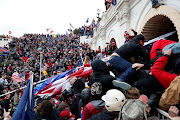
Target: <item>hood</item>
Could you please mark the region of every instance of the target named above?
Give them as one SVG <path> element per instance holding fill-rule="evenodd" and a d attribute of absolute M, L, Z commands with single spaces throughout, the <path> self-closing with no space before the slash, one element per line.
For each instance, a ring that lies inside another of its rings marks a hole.
<path fill-rule="evenodd" d="M 91 101 L 91 102 L 96 109 L 98 110 L 102 109 L 105 105 L 105 102 L 102 100 L 93 100 L 95 101 Z"/>
<path fill-rule="evenodd" d="M 106 63 L 99 59 L 95 60 L 91 63 L 91 65 L 94 73 L 95 72 L 104 72 L 106 69 Z"/>

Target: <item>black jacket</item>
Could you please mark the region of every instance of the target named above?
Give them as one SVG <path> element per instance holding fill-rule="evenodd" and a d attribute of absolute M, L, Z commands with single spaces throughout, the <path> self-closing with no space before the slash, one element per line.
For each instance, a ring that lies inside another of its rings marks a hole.
<path fill-rule="evenodd" d="M 87 120 L 115 120 L 113 119 L 118 118 L 118 114 L 115 114 L 111 112 L 108 112 L 108 111 L 104 109 L 102 112 L 94 115 L 89 119 Z"/>
<path fill-rule="evenodd" d="M 142 35 L 138 35 L 132 39 L 128 42 L 123 45 L 118 49 L 115 50 L 115 54 L 116 53 L 126 60 L 129 61 L 130 61 L 130 58 L 133 57 L 137 58 L 139 56 L 143 57 L 145 60 L 149 60 L 149 57 L 148 52 L 146 52 L 141 44 L 139 44 L 139 40 L 144 40 L 144 36 Z"/>
<path fill-rule="evenodd" d="M 100 82 L 102 85 L 102 94 L 104 94 L 110 89 L 115 88 L 112 83 L 113 79 L 114 81 L 115 79 L 114 77 L 110 75 L 108 68 L 106 67 L 106 63 L 101 60 L 97 59 L 98 60 L 93 61 L 91 64 L 93 71 L 94 76 L 93 74 L 92 84 L 95 82 Z"/>

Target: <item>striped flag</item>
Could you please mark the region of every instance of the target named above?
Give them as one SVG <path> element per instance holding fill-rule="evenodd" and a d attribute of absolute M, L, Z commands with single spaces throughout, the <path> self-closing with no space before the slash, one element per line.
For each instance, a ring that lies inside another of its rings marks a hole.
<path fill-rule="evenodd" d="M 70 85 L 69 81 L 72 76 L 75 76 L 80 79 L 88 77 L 93 71 L 91 67 L 90 68 L 90 64 L 84 65 L 86 67 L 84 67 L 78 71 L 68 76 L 66 76 L 60 79 L 55 81 L 56 82 L 53 82 L 43 89 L 41 90 L 37 93 L 36 94 L 36 95 L 40 96 L 49 95 L 47 96 L 59 95 L 61 93 L 70 86 L 69 83 Z"/>
<path fill-rule="evenodd" d="M 51 30 L 51 28 L 47 28 L 46 31 L 49 32 L 47 31 Z"/>
<path fill-rule="evenodd" d="M 41 72 L 45 71 L 46 69 L 47 71 L 48 64 L 46 62 L 44 66 L 42 64 L 41 67 Z"/>
<path fill-rule="evenodd" d="M 74 28 L 70 22 L 70 27 L 74 29 Z"/>
<path fill-rule="evenodd" d="M 14 82 L 24 82 L 25 80 L 25 71 L 23 71 L 23 72 L 19 74 L 18 72 L 13 73 L 12 77 L 11 77 Z"/>
<path fill-rule="evenodd" d="M 2 47 L 0 47 L 0 56 L 8 56 L 10 52 L 8 52 L 10 51 Z"/>
<path fill-rule="evenodd" d="M 36 93 L 43 89 L 53 82 L 54 82 L 62 78 L 71 74 L 74 70 L 75 69 L 72 69 L 66 72 L 64 72 L 58 75 L 56 75 L 46 79 L 44 83 L 43 81 L 43 83 L 38 85 L 34 88 L 35 92 Z"/>

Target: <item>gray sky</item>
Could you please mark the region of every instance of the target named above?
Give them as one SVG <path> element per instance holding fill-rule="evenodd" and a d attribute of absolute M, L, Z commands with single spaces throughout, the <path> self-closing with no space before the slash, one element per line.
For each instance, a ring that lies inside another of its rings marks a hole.
<path fill-rule="evenodd" d="M 86 21 L 88 17 L 90 22 L 85 25 L 89 25 L 92 22 L 93 18 L 97 21 L 96 14 L 96 10 L 99 9 L 101 10 L 101 14 L 105 9 L 104 0 L 0 0 L 0 35 L 4 34 L 8 36 L 8 31 L 12 31 L 12 36 L 21 36 L 25 33 L 47 33 L 45 29 L 50 28 L 55 32 L 52 33 L 56 34 L 58 33 L 63 34 L 67 33 L 66 32 L 70 27 L 69 23 L 71 23 L 72 24 L 74 28 L 80 27 L 85 24 Z"/>

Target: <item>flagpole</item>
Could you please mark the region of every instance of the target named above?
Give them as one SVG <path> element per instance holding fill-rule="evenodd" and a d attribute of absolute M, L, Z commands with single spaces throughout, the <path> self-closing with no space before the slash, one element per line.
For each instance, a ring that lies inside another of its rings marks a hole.
<path fill-rule="evenodd" d="M 28 101 L 31 101 L 32 96 L 33 96 L 32 92 L 33 86 L 33 72 L 31 71 L 30 73 L 31 77 L 29 83 L 30 81 L 30 88 L 29 93 L 30 97 L 29 98 L 30 100 Z M 30 102 L 30 107 L 32 103 Z"/>
<path fill-rule="evenodd" d="M 18 90 L 15 90 L 11 91 L 7 93 L 0 95 L 0 97 L 5 96 L 5 95 L 13 93 L 17 91 Z M 44 80 L 36 82 L 37 83 L 33 83 L 33 86 L 39 84 L 40 84 L 48 79 L 44 79 Z M 25 86 L 20 88 L 18 89 L 20 90 L 24 89 L 28 86 Z"/>
<path fill-rule="evenodd" d="M 42 58 L 41 59 L 42 55 L 42 52 L 40 52 L 40 76 L 39 81 L 41 81 L 41 70 Z"/>

